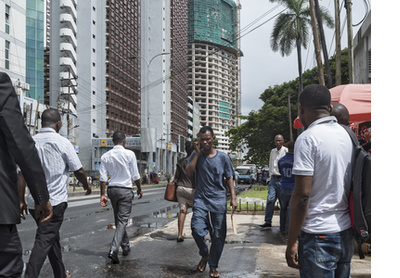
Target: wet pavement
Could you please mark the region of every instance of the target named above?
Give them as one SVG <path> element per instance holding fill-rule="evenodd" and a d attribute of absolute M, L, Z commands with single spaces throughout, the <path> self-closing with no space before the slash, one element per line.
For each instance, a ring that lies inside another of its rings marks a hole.
<path fill-rule="evenodd" d="M 99 258 L 104 264 L 96 269 L 91 273 L 93 277 L 173 277 L 208 277 L 208 266 L 205 272 L 199 273 L 194 270 L 200 258 L 196 244 L 190 234 L 190 226 L 191 212 L 185 222 L 184 234 L 185 240 L 179 244 L 176 240 L 177 228 L 177 219 L 171 222 L 162 228 L 138 237 L 131 241 L 131 252 L 127 257 L 119 256 L 121 263 L 117 265 L 112 265 L 104 252 Z M 222 277 L 269 278 L 276 277 L 299 277 L 298 271 L 287 267 L 284 256 L 286 242 L 279 234 L 279 216 L 274 216 L 272 228 L 261 229 L 258 225 L 263 223 L 263 215 L 256 215 L 236 214 L 235 219 L 238 234 L 233 234 L 230 218 L 228 220 L 228 226 L 227 239 L 218 270 Z M 361 260 L 356 253 L 353 258 L 352 271 L 352 277 L 371 277 L 371 258 L 368 254 L 365 260 Z M 72 277 L 85 277 L 78 270 Z"/>
<path fill-rule="evenodd" d="M 108 223 L 101 217 L 105 213 L 110 213 L 111 207 L 99 209 L 89 213 L 91 218 L 87 220 L 74 216 L 67 218 L 61 230 L 61 244 L 63 248 L 63 260 L 72 277 L 106 277 L 110 278 L 119 277 L 209 277 L 209 266 L 202 274 L 195 271 L 196 266 L 200 259 L 195 241 L 191 236 L 190 223 L 192 213 L 188 213 L 185 223 L 184 232 L 185 241 L 180 243 L 176 242 L 177 230 L 177 203 L 168 202 L 155 198 L 139 202 L 136 198 L 134 204 L 137 210 L 143 207 L 146 212 L 138 216 L 131 217 L 127 231 L 131 241 L 131 253 L 125 257 L 119 252 L 120 264 L 112 264 L 107 256 L 114 231 L 111 218 L 107 219 Z M 227 218 L 227 239 L 218 269 L 222 277 L 266 278 L 279 277 L 299 277 L 298 271 L 287 267 L 284 255 L 286 247 L 286 242 L 279 234 L 279 215 L 275 215 L 273 219 L 272 228 L 260 228 L 259 224 L 263 223 L 264 216 L 262 212 L 257 214 L 248 213 L 234 214 L 238 234 L 233 234 L 230 214 Z M 371 277 L 371 256 L 367 254 L 366 259 L 361 261 L 356 253 L 353 257 L 352 272 L 352 277 Z M 51 265 L 47 261 L 42 269 L 40 277 L 52 277 Z M 81 232 L 76 235 L 70 235 L 63 231 L 68 225 L 72 225 Z M 29 250 L 24 256 L 26 260 L 29 256 Z M 100 225 L 94 229 L 93 223 Z"/>

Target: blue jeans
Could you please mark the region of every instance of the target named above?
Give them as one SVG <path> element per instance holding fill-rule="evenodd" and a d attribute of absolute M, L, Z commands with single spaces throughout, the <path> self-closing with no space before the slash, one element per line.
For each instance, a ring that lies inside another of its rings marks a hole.
<path fill-rule="evenodd" d="M 273 175 L 270 180 L 268 191 L 267 204 L 266 203 L 265 218 L 265 222 L 269 224 L 271 224 L 274 211 L 274 209 L 275 203 L 278 197 L 280 201 L 280 198 L 281 182 L 281 178 Z"/>
<path fill-rule="evenodd" d="M 290 206 L 290 202 L 293 190 L 281 189 L 280 194 L 280 199 L 279 197 L 280 203 L 280 232 L 287 235 L 288 234 L 289 224 Z"/>
<path fill-rule="evenodd" d="M 309 234 L 301 231 L 299 238 L 298 252 L 299 258 L 299 263 L 301 267 L 300 272 L 300 276 L 303 278 L 319 277 L 317 278 L 346 278 L 350 277 L 351 260 L 354 252 L 354 240 L 352 228 L 350 228 L 341 232 L 329 234 Z"/>
<path fill-rule="evenodd" d="M 193 208 L 193 213 L 191 223 L 192 235 L 199 249 L 200 256 L 205 257 L 209 256 L 209 266 L 211 267 L 218 268 L 218 264 L 222 253 L 225 241 L 226 235 L 226 213 L 215 213 L 211 212 L 198 208 Z M 210 253 L 204 237 L 210 232 L 211 242 Z"/>

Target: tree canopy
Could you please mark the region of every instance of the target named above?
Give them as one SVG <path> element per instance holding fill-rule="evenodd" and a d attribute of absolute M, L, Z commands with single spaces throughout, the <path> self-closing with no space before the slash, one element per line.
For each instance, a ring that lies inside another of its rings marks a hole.
<path fill-rule="evenodd" d="M 247 153 L 243 159 L 251 163 L 261 166 L 268 165 L 269 154 L 271 149 L 275 148 L 274 139 L 277 134 L 283 135 L 285 142 L 289 141 L 290 129 L 288 111 L 288 96 L 290 96 L 291 118 L 291 124 L 297 116 L 297 109 L 298 87 L 299 78 L 296 79 L 282 84 L 267 88 L 259 97 L 264 103 L 262 107 L 257 111 L 253 111 L 247 116 L 240 116 L 245 122 L 238 127 L 230 129 L 227 133 L 231 140 L 230 145 L 230 150 L 235 152 L 240 150 L 243 152 L 247 147 Z M 312 84 L 318 84 L 318 72 L 316 66 L 313 69 L 307 70 L 303 73 L 303 81 L 305 86 Z M 348 65 L 347 60 L 348 54 L 347 49 L 342 51 L 342 84 L 348 84 Z M 335 75 L 335 58 L 331 56 L 330 66 L 334 77 Z M 294 139 L 298 138 L 295 129 L 293 133 Z"/>

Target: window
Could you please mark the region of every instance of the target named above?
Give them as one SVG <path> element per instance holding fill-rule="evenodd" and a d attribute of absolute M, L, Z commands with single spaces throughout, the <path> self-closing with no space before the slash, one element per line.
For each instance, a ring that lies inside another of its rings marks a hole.
<path fill-rule="evenodd" d="M 8 69 L 9 69 L 9 57 L 10 43 L 9 41 L 5 41 L 5 68 Z"/>
<path fill-rule="evenodd" d="M 8 34 L 10 34 L 9 17 L 10 17 L 10 6 L 6 4 L 5 7 L 5 32 Z"/>

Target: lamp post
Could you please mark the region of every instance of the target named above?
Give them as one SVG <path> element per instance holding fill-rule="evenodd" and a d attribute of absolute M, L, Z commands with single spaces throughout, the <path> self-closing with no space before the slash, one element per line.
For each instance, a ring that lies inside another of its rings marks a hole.
<path fill-rule="evenodd" d="M 146 120 L 144 125 L 147 129 L 149 133 L 150 129 L 150 107 L 149 103 L 150 101 L 149 94 L 150 92 L 148 87 L 147 89 L 148 83 L 150 66 L 153 60 L 158 57 L 161 56 L 168 55 L 171 53 L 167 52 L 163 52 L 153 56 L 149 61 L 145 57 L 141 56 L 133 56 L 129 58 L 131 59 L 135 59 L 139 58 L 143 60 L 144 61 L 146 66 L 145 73 L 144 83 L 140 90 L 141 91 L 141 95 L 146 92 L 145 97 L 145 105 L 146 109 L 144 114 L 143 112 L 142 115 L 146 115 Z M 148 151 L 147 164 L 147 169 L 148 175 L 150 172 L 150 163 L 151 163 L 153 159 L 151 154 L 154 146 L 151 146 Z M 141 142 L 144 138 L 143 133 L 141 129 Z M 141 144 L 141 150 L 143 153 L 143 144 Z"/>

